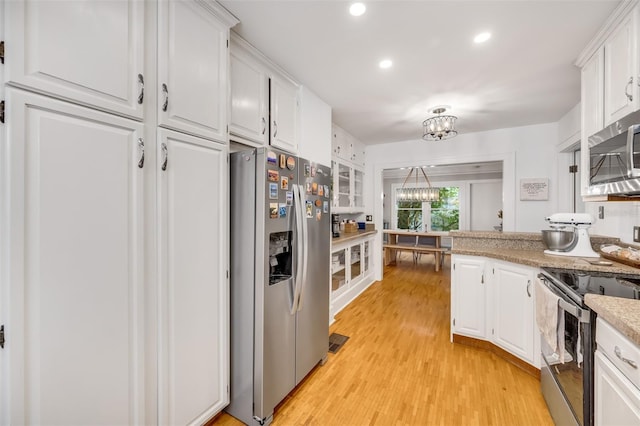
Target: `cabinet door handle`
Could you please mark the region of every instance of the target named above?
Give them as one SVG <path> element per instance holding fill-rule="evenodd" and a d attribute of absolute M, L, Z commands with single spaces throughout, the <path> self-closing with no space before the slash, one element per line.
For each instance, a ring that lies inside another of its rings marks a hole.
<path fill-rule="evenodd" d="M 532 294 L 531 296 L 530 288 L 531 284 L 531 280 L 528 280 L 528 283 L 526 289 L 528 297 L 531 298 Z"/>
<path fill-rule="evenodd" d="M 274 119 L 273 123 L 274 125 L 274 132 L 273 136 L 274 138 L 277 137 L 277 131 L 278 131 L 277 127 L 277 123 Z"/>
<path fill-rule="evenodd" d="M 139 94 L 137 100 L 138 104 L 142 104 L 144 99 L 144 78 L 142 74 L 138 74 L 138 82 L 140 86 Z"/>
<path fill-rule="evenodd" d="M 481 284 L 484 284 L 484 274 L 482 274 L 481 279 Z"/>
<path fill-rule="evenodd" d="M 143 168 L 144 164 L 145 154 L 144 142 L 142 138 L 138 138 L 138 145 L 139 157 L 138 166 L 139 168 Z"/>
<path fill-rule="evenodd" d="M 166 143 L 162 143 L 161 146 L 161 148 L 163 156 L 163 161 L 161 167 L 161 168 L 164 172 L 167 168 L 168 160 L 168 149 Z"/>
<path fill-rule="evenodd" d="M 630 359 L 624 357 L 623 358 L 621 349 L 617 346 L 615 346 L 614 351 L 615 355 L 622 361 L 626 363 L 632 367 L 632 368 L 637 369 L 638 367 L 636 362 Z"/>
<path fill-rule="evenodd" d="M 162 85 L 162 89 L 164 96 L 164 102 L 162 106 L 162 111 L 167 111 L 169 99 L 168 88 L 166 84 L 164 82 Z"/>
<path fill-rule="evenodd" d="M 264 117 L 261 118 L 262 126 L 262 130 L 261 134 L 264 135 L 266 131 L 266 121 Z"/>
<path fill-rule="evenodd" d="M 625 94 L 629 101 L 631 102 L 633 101 L 633 97 L 632 94 L 628 93 L 628 89 L 633 83 L 633 75 L 629 80 L 625 87 Z"/>

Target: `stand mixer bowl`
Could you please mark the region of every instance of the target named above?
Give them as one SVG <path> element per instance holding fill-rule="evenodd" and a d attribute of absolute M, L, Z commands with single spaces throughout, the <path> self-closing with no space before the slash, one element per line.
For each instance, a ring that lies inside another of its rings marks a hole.
<path fill-rule="evenodd" d="M 572 250 L 576 245 L 579 239 L 575 230 L 568 231 L 557 229 L 552 229 L 550 230 L 542 230 L 542 241 L 546 248 L 553 251 L 562 252 L 567 252 Z"/>

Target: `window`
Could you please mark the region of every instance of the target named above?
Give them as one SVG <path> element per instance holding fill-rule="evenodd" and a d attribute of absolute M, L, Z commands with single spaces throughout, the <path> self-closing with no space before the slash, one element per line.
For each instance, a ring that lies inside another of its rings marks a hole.
<path fill-rule="evenodd" d="M 440 189 L 440 200 L 436 202 L 400 201 L 396 198 L 395 210 L 396 216 L 396 228 L 422 231 L 427 229 L 437 231 L 446 231 L 459 229 L 459 187 L 444 187 Z M 424 226 L 424 218 L 429 218 L 429 227 Z"/>

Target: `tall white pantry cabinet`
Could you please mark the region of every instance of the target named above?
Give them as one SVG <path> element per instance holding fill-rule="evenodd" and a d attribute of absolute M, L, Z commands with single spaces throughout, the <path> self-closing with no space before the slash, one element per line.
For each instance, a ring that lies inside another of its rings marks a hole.
<path fill-rule="evenodd" d="M 28 1 L 0 1 L 3 15 L 4 64 L 0 64 L 1 90 L 6 112 L 0 138 L 0 325 L 4 326 L 4 347 L 0 349 L 0 424 L 202 424 L 228 404 L 228 215 L 227 108 L 229 28 L 238 21 L 213 1 Z M 198 77 L 186 62 L 200 57 Z"/>

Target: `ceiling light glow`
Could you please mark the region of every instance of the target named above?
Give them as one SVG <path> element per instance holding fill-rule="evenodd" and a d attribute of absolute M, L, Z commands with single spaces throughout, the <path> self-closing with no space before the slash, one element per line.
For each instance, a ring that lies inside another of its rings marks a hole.
<path fill-rule="evenodd" d="M 349 11 L 352 16 L 360 16 L 364 14 L 366 10 L 366 6 L 362 3 L 358 2 L 359 3 L 353 3 L 350 7 Z"/>
<path fill-rule="evenodd" d="M 393 63 L 392 62 L 392 61 L 388 59 L 385 59 L 379 62 L 379 67 L 383 69 L 387 69 L 391 67 Z"/>
<path fill-rule="evenodd" d="M 490 39 L 491 37 L 491 33 L 487 32 L 483 32 L 475 36 L 474 41 L 476 43 L 483 43 Z"/>

